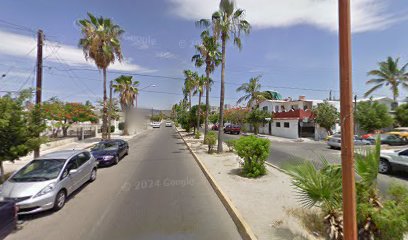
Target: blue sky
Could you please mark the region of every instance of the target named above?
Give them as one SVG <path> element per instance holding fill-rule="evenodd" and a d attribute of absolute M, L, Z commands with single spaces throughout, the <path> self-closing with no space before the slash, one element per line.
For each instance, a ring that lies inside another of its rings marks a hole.
<path fill-rule="evenodd" d="M 77 45 L 80 33 L 75 23 L 77 19 L 86 17 L 87 12 L 111 18 L 126 31 L 122 39 L 123 52 L 126 59 L 122 65 L 117 63 L 110 68 L 108 79 L 114 79 L 122 71 L 147 75 L 168 76 L 173 78 L 134 76 L 140 83 L 140 89 L 155 83 L 156 87 L 150 87 L 141 92 L 138 99 L 140 107 L 168 108 L 182 98 L 181 90 L 183 83 L 182 76 L 182 69 L 195 69 L 190 58 L 195 53 L 193 45 L 198 42 L 201 29 L 195 27 L 195 20 L 209 16 L 218 6 L 218 0 L 199 1 L 195 0 L 113 1 L 97 0 L 88 1 L 12 0 L 3 0 L 0 4 L 0 74 L 7 73 L 6 77 L 0 79 L 0 91 L 17 90 L 33 86 L 34 82 L 35 49 L 35 34 L 26 28 L 22 29 L 10 23 L 36 30 L 40 28 L 44 30 L 47 39 L 44 51 L 44 99 L 55 96 L 67 101 L 94 101 L 102 97 L 102 75 L 97 71 L 85 71 L 71 70 L 80 68 L 95 69 L 91 63 L 87 63 Z M 241 94 L 234 92 L 238 85 L 257 75 L 262 74 L 263 90 L 278 90 L 284 97 L 304 95 L 310 99 L 323 99 L 328 97 L 329 90 L 333 90 L 333 95 L 338 96 L 338 45 L 336 0 L 317 1 L 313 0 L 237 0 L 238 6 L 247 10 L 247 16 L 253 27 L 251 34 L 243 39 L 243 47 L 242 52 L 230 45 L 227 49 L 226 94 L 226 103 L 234 104 Z M 367 71 L 376 68 L 376 63 L 389 56 L 400 57 L 402 63 L 408 62 L 408 33 L 407 22 L 408 4 L 403 0 L 353 0 L 353 65 L 354 91 L 360 97 L 368 88 L 365 84 Z M 220 73 L 218 69 L 212 76 L 216 82 L 211 92 L 211 104 L 218 105 Z M 387 89 L 377 92 L 375 96 L 389 96 Z M 402 90 L 401 97 L 407 96 L 407 90 Z"/>

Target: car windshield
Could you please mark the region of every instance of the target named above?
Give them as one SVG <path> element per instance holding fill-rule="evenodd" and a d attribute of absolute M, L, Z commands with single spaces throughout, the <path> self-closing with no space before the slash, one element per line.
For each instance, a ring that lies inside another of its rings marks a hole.
<path fill-rule="evenodd" d="M 17 172 L 10 180 L 16 182 L 30 182 L 45 181 L 57 178 L 60 172 L 63 167 L 66 160 L 64 159 L 37 159 L 39 160 L 34 160 Z"/>
<path fill-rule="evenodd" d="M 118 144 L 115 142 L 106 142 L 104 143 L 99 143 L 94 146 L 91 150 L 91 151 L 95 151 L 108 150 L 106 151 L 113 150 L 117 150 L 118 148 Z"/>

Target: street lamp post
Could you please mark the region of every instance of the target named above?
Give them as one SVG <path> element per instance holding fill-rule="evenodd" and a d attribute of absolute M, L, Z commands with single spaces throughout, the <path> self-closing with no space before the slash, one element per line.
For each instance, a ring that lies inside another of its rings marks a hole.
<path fill-rule="evenodd" d="M 149 85 L 141 89 L 139 89 L 139 91 L 143 91 L 143 90 L 148 88 L 151 87 L 156 87 L 158 86 L 154 84 L 150 84 L 152 85 Z M 138 102 L 137 100 L 138 96 L 138 92 L 136 95 L 135 107 L 137 110 Z"/>
<path fill-rule="evenodd" d="M 340 96 L 341 114 L 340 118 L 341 124 L 341 148 L 342 170 L 342 189 L 343 199 L 344 239 L 349 240 L 357 240 L 356 200 L 355 185 L 354 166 L 353 119 L 352 72 L 351 37 L 350 8 L 350 0 L 339 0 L 339 54 L 340 76 Z"/>

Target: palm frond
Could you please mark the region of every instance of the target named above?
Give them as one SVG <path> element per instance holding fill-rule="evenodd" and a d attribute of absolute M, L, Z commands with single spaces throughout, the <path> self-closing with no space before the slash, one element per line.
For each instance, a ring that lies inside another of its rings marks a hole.
<path fill-rule="evenodd" d="M 369 96 L 375 91 L 383 86 L 385 84 L 379 84 L 373 87 L 364 94 L 364 97 L 368 97 Z"/>

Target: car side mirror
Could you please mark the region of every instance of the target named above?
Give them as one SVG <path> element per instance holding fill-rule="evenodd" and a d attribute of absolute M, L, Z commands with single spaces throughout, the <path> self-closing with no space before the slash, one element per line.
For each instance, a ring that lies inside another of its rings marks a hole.
<path fill-rule="evenodd" d="M 74 174 L 77 172 L 77 169 L 70 169 L 69 171 L 69 175 Z"/>

